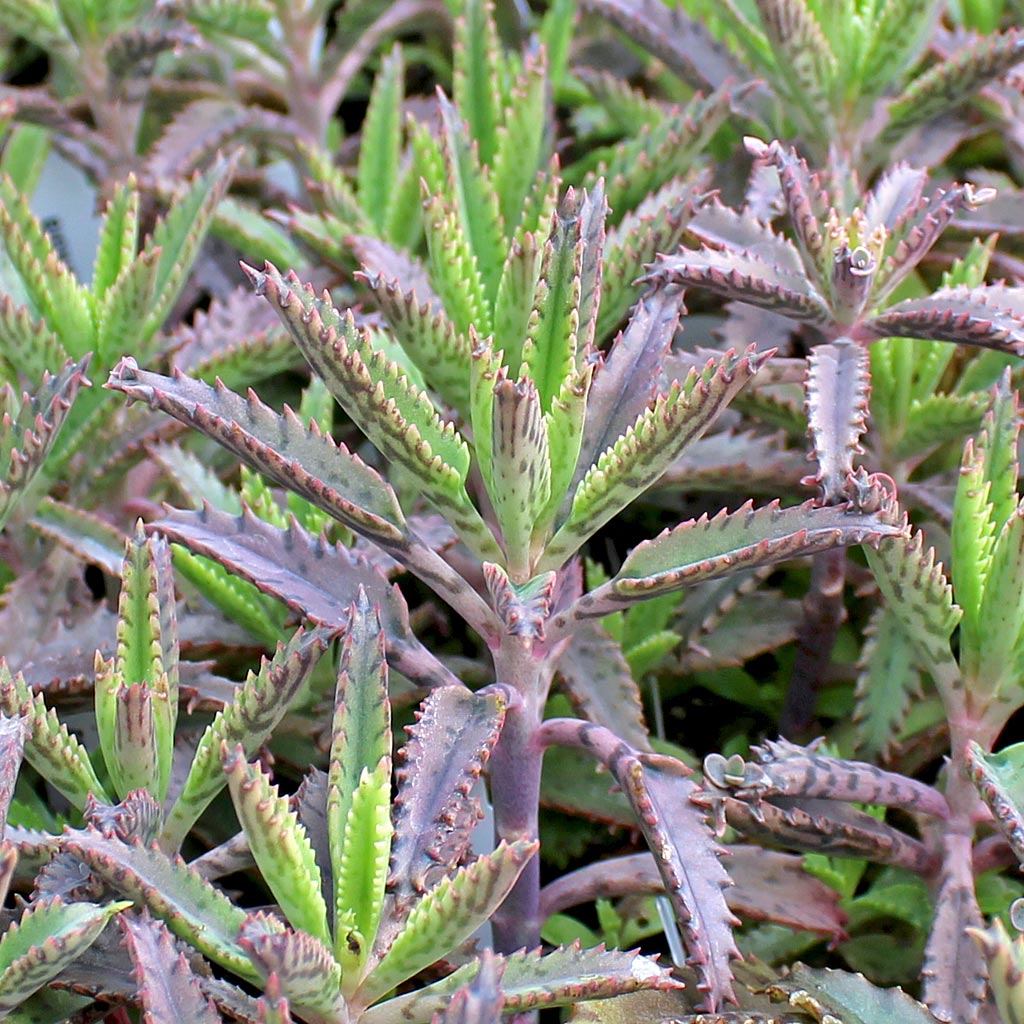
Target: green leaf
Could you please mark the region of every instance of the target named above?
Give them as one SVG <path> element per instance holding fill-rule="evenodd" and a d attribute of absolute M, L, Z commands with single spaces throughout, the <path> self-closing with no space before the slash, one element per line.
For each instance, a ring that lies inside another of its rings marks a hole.
<path fill-rule="evenodd" d="M 810 969 L 799 963 L 791 968 L 785 978 L 766 987 L 773 997 L 786 1001 L 794 1009 L 808 1013 L 818 1021 L 823 1021 L 828 1014 L 846 1024 L 935 1024 L 935 1019 L 927 1007 L 913 999 L 897 987 L 883 988 L 872 984 L 862 975 L 830 969 Z"/>
<path fill-rule="evenodd" d="M 15 270 L 19 276 L 34 311 L 45 319 L 48 325 L 72 354 L 79 358 L 95 348 L 95 327 L 91 297 L 87 290 L 80 286 L 67 266 L 59 257 L 50 239 L 29 207 L 27 198 L 18 192 L 9 178 L 3 176 L 0 180 L 0 236 Z"/>
<path fill-rule="evenodd" d="M 1014 707 L 1024 701 L 1024 692 L 1019 685 L 1014 655 L 1020 647 L 1024 628 L 1024 502 L 1008 521 L 995 541 L 978 616 L 980 628 L 977 671 L 968 675 L 965 665 L 965 676 L 974 693 L 980 697 L 995 696 Z"/>
<path fill-rule="evenodd" d="M 400 278 L 385 278 L 380 274 L 367 272 L 361 277 L 375 297 L 384 316 L 409 359 L 418 367 L 431 388 L 435 390 L 445 402 L 464 414 L 469 412 L 469 382 L 467 369 L 471 356 L 470 346 L 465 336 L 457 332 L 453 323 L 438 303 L 424 300 L 414 291 L 407 290 Z"/>
<path fill-rule="evenodd" d="M 156 275 L 153 287 L 153 300 L 139 330 L 141 338 L 148 338 L 159 329 L 180 293 L 213 220 L 217 206 L 225 194 L 238 159 L 237 155 L 227 159 L 219 156 L 209 170 L 195 175 L 189 184 L 175 198 L 166 215 L 159 220 L 152 234 L 146 241 L 144 253 L 154 254 L 158 251 Z"/>
<path fill-rule="evenodd" d="M 107 204 L 102 223 L 100 236 L 95 256 L 92 275 L 92 290 L 97 299 L 103 299 L 107 291 L 136 256 L 138 242 L 140 193 L 134 178 L 130 176 L 127 182 L 119 186 Z"/>
<path fill-rule="evenodd" d="M 1013 744 L 996 753 L 988 753 L 976 742 L 970 741 L 966 752 L 967 772 L 977 787 L 982 798 L 991 811 L 996 825 L 1006 838 L 1018 860 L 1024 865 L 1024 743 Z"/>
<path fill-rule="evenodd" d="M 502 113 L 502 119 L 495 129 L 495 149 L 492 167 L 493 187 L 497 197 L 505 235 L 512 238 L 523 217 L 527 198 L 533 187 L 538 173 L 543 171 L 548 147 L 546 141 L 550 127 L 547 115 L 548 87 L 543 54 L 526 59 L 521 73 L 513 80 L 509 104 Z M 571 16 L 566 20 L 571 27 Z M 549 16 L 555 8 L 549 8 Z"/>
<path fill-rule="evenodd" d="M 500 121 L 507 101 L 509 66 L 503 55 L 494 19 L 494 5 L 487 0 L 466 0 L 456 24 L 453 77 L 455 103 L 468 121 L 471 137 L 478 147 L 481 164 L 490 165 L 497 145 L 496 128 Z"/>
<path fill-rule="evenodd" d="M 934 549 L 924 550 L 924 536 L 918 531 L 913 531 L 909 537 L 890 540 L 874 549 L 865 547 L 867 559 L 884 596 L 947 701 L 960 685 L 960 671 L 950 649 L 950 638 L 962 615 L 961 609 L 953 603 L 953 594 L 940 563 L 936 563 Z"/>
<path fill-rule="evenodd" d="M 539 570 L 559 567 L 590 536 L 655 482 L 695 439 L 709 427 L 766 360 L 768 354 L 756 354 L 752 349 L 739 358 L 730 352 L 718 362 L 710 360 L 699 375 L 694 369 L 682 384 L 675 382 L 666 393 L 660 394 L 615 443 L 605 450 L 584 477 L 575 493 L 569 515 L 547 547 Z"/>
<path fill-rule="evenodd" d="M 541 409 L 541 400 L 534 382 L 528 378 L 509 381 L 502 370 L 495 384 L 494 391 L 490 493 L 501 530 L 508 565 L 514 579 L 522 584 L 531 576 L 532 552 L 531 541 L 536 523 L 551 498 L 551 471 L 548 443 L 548 426 Z"/>
<path fill-rule="evenodd" d="M 234 574 L 211 559 L 191 552 L 176 543 L 172 548 L 175 567 L 183 577 L 196 587 L 202 595 L 229 618 L 247 630 L 266 647 L 273 648 L 284 636 L 285 610 L 282 605 L 263 595 L 253 583 Z"/>
<path fill-rule="evenodd" d="M 102 905 L 86 902 L 64 902 L 58 897 L 37 901 L 27 908 L 19 920 L 11 924 L 0 939 L 0 1014 L 6 1015 L 73 962 L 97 939 L 111 917 L 130 906 L 130 901 L 117 901 Z"/>
<path fill-rule="evenodd" d="M 512 1013 L 570 1004 L 583 1000 L 605 998 L 643 989 L 676 990 L 681 984 L 652 959 L 630 952 L 602 948 L 584 949 L 576 944 L 542 953 L 538 950 L 515 952 L 505 957 L 501 988 L 504 997 L 503 1012 Z M 477 976 L 481 964 L 473 960 L 438 982 L 371 1007 L 364 1015 L 365 1024 L 403 1024 L 407 1021 L 426 1021 L 446 1007 L 454 992 Z"/>
<path fill-rule="evenodd" d="M 926 122 L 966 101 L 976 90 L 1001 75 L 1020 61 L 1024 50 L 1024 34 L 1016 28 L 1006 32 L 980 38 L 956 50 L 952 57 L 935 65 L 913 79 L 908 87 L 888 105 L 888 122 L 876 138 L 874 148 L 876 152 L 886 151 L 913 128 Z"/>
<path fill-rule="evenodd" d="M 342 650 L 336 691 L 328 781 L 327 816 L 335 902 L 335 953 L 342 965 L 352 965 L 356 973 L 347 989 L 357 984 L 375 938 L 381 910 L 390 849 L 391 753 L 392 746 L 385 639 L 378 609 L 373 609 L 362 589 L 351 610 Z M 345 921 L 350 920 L 358 933 L 357 941 L 348 940 Z"/>
<path fill-rule="evenodd" d="M 152 308 L 156 297 L 157 276 L 159 271 L 159 252 L 148 251 L 141 254 L 128 264 L 105 292 L 98 309 L 97 320 L 98 357 L 102 365 L 108 366 L 125 351 L 131 351 L 140 358 L 148 358 L 151 354 L 151 335 L 139 330 Z"/>
<path fill-rule="evenodd" d="M 344 968 L 351 972 L 351 979 L 345 983 L 345 992 L 353 992 L 359 983 L 374 946 L 386 904 L 385 887 L 387 883 L 392 832 L 391 811 L 391 763 L 388 757 L 381 759 L 374 770 L 365 767 L 350 798 L 344 820 L 340 854 L 334 862 L 335 924 L 335 955 Z M 333 819 L 334 791 L 328 791 L 328 816 Z"/>
<path fill-rule="evenodd" d="M 539 278 L 523 351 L 523 359 L 540 393 L 542 406 L 546 411 L 567 382 L 577 372 L 588 355 L 595 335 L 601 283 L 601 257 L 604 240 L 604 223 L 607 213 L 603 183 L 599 182 L 579 199 L 572 189 L 567 192 L 555 216 L 550 236 L 544 246 Z"/>
<path fill-rule="evenodd" d="M 0 659 L 0 712 L 10 717 L 24 716 L 28 721 L 28 730 L 25 740 L 24 754 L 29 763 L 76 808 L 83 809 L 90 796 L 104 803 L 112 803 L 98 779 L 85 750 L 76 737 L 68 732 L 67 726 L 60 723 L 54 710 L 47 710 L 42 694 L 34 695 L 21 674 L 12 676 L 5 660 Z"/>
<path fill-rule="evenodd" d="M 160 842 L 165 849 L 176 849 L 201 813 L 223 787 L 225 780 L 221 767 L 221 746 L 241 744 L 246 757 L 252 756 L 284 716 L 294 699 L 306 682 L 326 648 L 331 631 L 324 629 L 304 631 L 299 629 L 286 646 L 279 644 L 272 660 L 263 659 L 259 674 L 250 673 L 239 688 L 233 702 L 220 711 L 201 737 L 180 794 L 167 816 Z"/>
<path fill-rule="evenodd" d="M 152 914 L 164 922 L 173 933 L 213 960 L 250 982 L 259 982 L 259 976 L 237 943 L 237 936 L 246 916 L 245 912 L 178 858 L 171 858 L 154 846 L 147 847 L 138 842 L 128 844 L 109 834 L 90 828 L 80 832 L 67 833 L 63 840 L 65 850 L 82 861 L 117 892 L 148 907 Z"/>
<path fill-rule="evenodd" d="M 330 944 L 327 909 L 321 890 L 321 874 L 305 831 L 294 811 L 290 810 L 288 798 L 279 796 L 268 775 L 256 764 L 248 764 L 243 748 L 238 744 L 229 749 L 225 743 L 221 749 L 222 765 L 235 809 L 260 872 L 292 927 L 310 934 L 325 944 Z"/>
<path fill-rule="evenodd" d="M 359 989 L 358 998 L 366 1003 L 373 1001 L 436 961 L 464 941 L 496 910 L 512 887 L 528 860 L 536 854 L 539 844 L 534 841 L 518 840 L 510 844 L 502 841 L 492 854 L 480 857 L 471 864 L 444 878 L 418 901 L 377 966 Z"/>
<path fill-rule="evenodd" d="M 896 612 L 887 604 L 875 611 L 869 629 L 869 636 L 863 652 L 856 692 L 857 705 L 854 715 L 858 751 L 870 759 L 884 759 L 897 740 L 913 699 L 921 694 L 921 675 L 916 665 L 916 647 L 905 631 Z"/>
<path fill-rule="evenodd" d="M 635 546 L 616 575 L 606 586 L 618 600 L 627 601 L 641 599 L 736 571 L 843 545 L 875 541 L 882 537 L 901 537 L 902 529 L 871 514 L 854 512 L 840 506 L 818 507 L 814 501 L 783 510 L 776 502 L 755 511 L 750 502 L 731 514 L 725 510 L 710 518 L 706 515 L 697 520 L 691 520 Z"/>
<path fill-rule="evenodd" d="M 18 386 L 22 377 L 33 380 L 39 379 L 53 367 L 68 362 L 68 353 L 56 334 L 50 329 L 45 320 L 37 318 L 27 306 L 17 304 L 10 295 L 3 295 L 0 299 L 0 363 L 10 384 Z"/>
<path fill-rule="evenodd" d="M 121 706 L 123 691 L 139 683 L 149 695 L 148 699 L 139 693 L 129 699 L 139 712 L 148 707 L 143 720 L 148 719 L 154 732 L 145 744 L 154 771 L 149 786 L 159 801 L 165 798 L 170 779 L 178 705 L 178 645 L 173 572 L 169 546 L 163 538 L 156 536 L 147 538 L 140 522 L 127 546 L 122 575 L 116 657 L 113 675 L 96 687 L 97 723 L 100 728 L 101 746 L 105 752 L 116 748 L 118 735 L 127 741 L 129 734 L 124 731 L 132 717 L 129 706 Z M 121 780 L 128 787 L 119 793 L 123 798 L 130 789 L 140 787 Z M 114 774 L 119 770 L 108 760 L 108 766 Z"/>
<path fill-rule="evenodd" d="M 758 0 L 757 5 L 766 38 L 773 52 L 775 85 L 783 92 L 785 101 L 802 112 L 802 123 L 813 125 L 821 135 L 827 138 L 834 125 L 831 98 L 834 83 L 840 71 L 836 57 L 811 4 L 801 0 Z"/>
<path fill-rule="evenodd" d="M 401 49 L 397 44 L 382 62 L 375 79 L 362 129 L 357 174 L 359 202 L 379 234 L 383 232 L 389 209 L 392 203 L 401 162 L 402 108 L 404 89 L 405 67 Z"/>
<path fill-rule="evenodd" d="M 344 318 L 326 301 L 318 300 L 310 288 L 302 289 L 293 274 L 287 281 L 270 265 L 264 273 L 250 272 L 258 290 L 275 306 L 313 368 L 319 373 L 339 402 L 384 456 L 412 473 L 425 494 L 481 558 L 497 555 L 497 545 L 464 488 L 470 465 L 469 447 L 451 422 L 443 421 L 427 395 L 410 385 L 397 366 L 372 349 L 350 315 Z"/>

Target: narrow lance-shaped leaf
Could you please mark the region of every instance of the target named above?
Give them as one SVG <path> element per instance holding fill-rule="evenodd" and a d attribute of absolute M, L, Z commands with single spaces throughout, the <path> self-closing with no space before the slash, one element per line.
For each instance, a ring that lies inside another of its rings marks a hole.
<path fill-rule="evenodd" d="M 379 232 L 383 229 L 389 204 L 395 189 L 397 170 L 400 166 L 401 133 L 402 129 L 401 108 L 404 90 L 405 68 L 401 48 L 396 45 L 382 63 L 375 79 L 362 130 L 357 173 L 358 189 L 360 204 Z"/>
<path fill-rule="evenodd" d="M 31 210 L 27 198 L 18 191 L 9 177 L 5 175 L 0 178 L 0 234 L 12 268 L 17 275 L 24 295 L 16 297 L 19 302 L 28 300 L 33 311 L 42 318 L 76 359 L 95 349 L 95 326 L 91 297 L 88 291 L 78 283 L 68 266 L 60 259 L 51 239 Z"/>
<path fill-rule="evenodd" d="M 731 351 L 719 362 L 709 361 L 700 374 L 693 370 L 682 384 L 675 382 L 667 393 L 658 396 L 615 443 L 603 452 L 584 477 L 576 491 L 569 515 L 547 547 L 540 568 L 557 568 L 592 534 L 657 480 L 686 447 L 710 426 L 772 353 L 757 354 L 751 349 L 738 359 Z"/>
<path fill-rule="evenodd" d="M 870 567 L 889 605 L 912 641 L 947 702 L 952 701 L 954 692 L 960 685 L 960 671 L 950 649 L 950 638 L 963 613 L 953 602 L 952 590 L 932 549 L 925 551 L 923 534 L 915 530 L 909 537 L 895 539 L 876 548 L 865 547 L 865 551 Z"/>
<path fill-rule="evenodd" d="M 218 963 L 251 982 L 257 982 L 260 978 L 237 943 L 237 936 L 247 914 L 220 891 L 205 881 L 179 858 L 171 858 L 155 847 L 147 847 L 138 842 L 130 844 L 90 828 L 83 831 L 67 834 L 63 841 L 65 850 L 82 861 L 117 892 L 148 907 L 152 914 L 165 922 L 172 932 Z"/>
<path fill-rule="evenodd" d="M 575 944 L 543 953 L 538 950 L 516 952 L 505 957 L 501 985 L 505 1014 L 564 1005 L 590 999 L 600 999 L 643 989 L 669 991 L 681 988 L 682 984 L 652 959 L 635 953 L 601 948 L 583 949 Z M 427 1021 L 446 1007 L 454 992 L 477 977 L 480 969 L 479 961 L 473 961 L 425 988 L 397 996 L 368 1009 L 363 1018 L 367 1024 L 403 1024 L 407 1021 Z"/>
<path fill-rule="evenodd" d="M 992 814 L 996 824 L 1006 837 L 1019 861 L 1024 865 L 1024 744 L 1013 744 L 995 753 L 988 753 L 972 740 L 966 749 L 966 764 L 969 775 Z"/>
<path fill-rule="evenodd" d="M 603 182 L 599 182 L 579 199 L 572 189 L 567 192 L 555 216 L 551 234 L 544 247 L 540 274 L 522 356 L 536 385 L 545 411 L 561 389 L 565 380 L 588 354 L 593 343 L 600 300 L 601 260 L 605 234 L 604 225 L 607 210 Z"/>
<path fill-rule="evenodd" d="M 843 545 L 877 542 L 881 538 L 900 535 L 904 530 L 875 514 L 852 511 L 841 506 L 819 507 L 812 502 L 786 509 L 780 509 L 777 502 L 755 511 L 749 503 L 732 514 L 723 510 L 712 518 L 705 516 L 682 524 L 634 547 L 616 577 L 603 587 L 612 601 L 624 602 L 648 597 L 720 575 Z M 584 597 L 580 608 L 587 608 L 588 601 Z"/>
<path fill-rule="evenodd" d="M 488 759 L 504 722 L 505 698 L 500 692 L 473 693 L 461 687 L 441 687 L 431 692 L 422 704 L 416 724 L 409 729 L 409 737 L 403 749 L 404 766 L 395 806 L 395 836 L 393 840 L 390 883 L 401 914 L 417 893 L 427 891 L 438 871 L 457 863 L 469 847 L 470 835 L 476 823 L 476 805 L 469 793 Z"/>
<path fill-rule="evenodd" d="M 418 900 L 398 933 L 375 968 L 360 988 L 356 998 L 365 1005 L 372 1002 L 400 983 L 436 961 L 443 951 L 452 949 L 473 933 L 497 908 L 511 889 L 526 863 L 536 854 L 539 844 L 534 841 L 518 840 L 512 843 L 501 842 L 493 853 L 482 857 L 451 875 L 444 876 L 437 885 Z"/>
<path fill-rule="evenodd" d="M 242 746 L 236 745 L 230 750 L 225 743 L 221 748 L 222 764 L 235 809 L 260 872 L 288 920 L 294 928 L 304 931 L 325 943 L 329 943 L 327 908 L 322 895 L 320 871 L 305 833 L 294 812 L 288 808 L 288 797 L 281 797 L 260 765 L 248 765 Z"/>
<path fill-rule="evenodd" d="M 26 734 L 24 753 L 29 763 L 77 808 L 82 809 L 91 794 L 106 802 L 111 802 L 96 775 L 85 749 L 58 719 L 54 710 L 47 710 L 42 694 L 33 695 L 21 674 L 12 676 L 5 660 L 0 660 L 0 711 L 10 717 L 22 716 L 27 720 L 28 730 Z"/>
<path fill-rule="evenodd" d="M 531 540 L 535 526 L 551 496 L 551 472 L 548 429 L 542 412 L 540 396 L 533 381 L 528 378 L 511 381 L 500 371 L 494 390 L 490 494 L 500 526 L 508 565 L 517 582 L 525 582 L 531 575 Z"/>
<path fill-rule="evenodd" d="M 327 794 L 327 828 L 334 889 L 334 954 L 344 968 L 346 991 L 351 992 L 358 984 L 375 940 L 384 900 L 384 889 L 388 874 L 391 832 L 391 731 L 385 639 L 378 610 L 372 609 L 361 588 L 350 614 L 337 682 Z"/>
<path fill-rule="evenodd" d="M 14 417 L 7 411 L 0 422 L 0 472 L 4 478 L 0 482 L 0 527 L 7 522 L 19 502 L 27 501 L 46 479 L 42 474 L 47 460 L 53 450 L 80 388 L 86 383 L 85 374 L 89 359 L 88 355 L 77 363 L 68 362 L 55 376 L 46 371 L 35 395 L 23 394 L 20 403 L 15 403 L 13 390 L 7 390 L 7 406 L 19 408 Z"/>
<path fill-rule="evenodd" d="M 1024 35 L 1017 28 L 1006 32 L 985 36 L 959 49 L 951 59 L 939 63 L 914 78 L 902 94 L 889 104 L 887 125 L 877 138 L 877 150 L 887 150 L 913 127 L 924 123 L 969 98 L 975 90 L 1004 73 L 1020 61 L 1024 55 Z"/>
<path fill-rule="evenodd" d="M 147 242 L 145 252 L 159 251 L 158 265 L 153 290 L 154 300 L 148 308 L 138 310 L 144 317 L 139 334 L 141 339 L 147 339 L 161 327 L 170 309 L 180 293 L 213 220 L 216 207 L 226 192 L 239 157 L 238 153 L 229 158 L 219 157 L 207 172 L 196 175 L 184 190 L 175 198 L 167 214 L 159 220 Z"/>
<path fill-rule="evenodd" d="M 264 272 L 248 271 L 259 293 L 269 298 L 307 358 L 348 413 L 385 457 L 412 473 L 425 494 L 481 557 L 492 557 L 497 551 L 496 543 L 464 490 L 470 459 L 468 447 L 452 423 L 442 421 L 427 395 L 410 385 L 397 366 L 370 347 L 367 339 L 358 332 L 351 316 L 343 317 L 327 302 L 316 298 L 311 289 L 303 289 L 294 275 L 286 280 L 269 264 Z"/>
<path fill-rule="evenodd" d="M 162 800 L 169 784 L 178 706 L 178 642 L 173 573 L 169 545 L 159 536 L 146 538 L 140 522 L 133 537 L 127 544 L 120 598 L 116 661 L 116 676 L 121 686 L 144 685 L 150 692 L 154 733 L 155 795 Z"/>
<path fill-rule="evenodd" d="M 281 719 L 315 667 L 327 646 L 330 630 L 314 629 L 307 632 L 298 630 L 287 646 L 280 645 L 272 660 L 264 659 L 259 673 L 251 673 L 239 689 L 233 702 L 218 714 L 201 738 L 180 795 L 168 814 L 160 842 L 168 851 L 177 848 L 195 821 L 225 783 L 221 767 L 221 745 L 241 743 L 247 757 L 254 753 Z"/>
<path fill-rule="evenodd" d="M 279 980 L 282 993 L 296 1010 L 296 1015 L 314 1020 L 335 1019 L 339 1002 L 340 968 L 327 946 L 318 939 L 304 932 L 283 931 L 275 918 L 263 913 L 249 915 L 242 927 L 239 942 L 263 980 L 275 977 Z"/>
<path fill-rule="evenodd" d="M 68 966 L 95 941 L 111 917 L 130 906 L 130 901 L 116 901 L 103 905 L 86 902 L 65 903 L 58 898 L 33 903 L 4 933 L 0 941 L 0 1013 L 5 1016 Z"/>
<path fill-rule="evenodd" d="M 814 454 L 819 466 L 816 481 L 821 485 L 825 504 L 837 504 L 849 499 L 847 478 L 854 472 L 853 456 L 862 450 L 859 440 L 867 427 L 868 399 L 870 391 L 868 356 L 866 348 L 844 339 L 834 344 L 814 346 L 808 358 L 808 373 L 806 385 L 806 404 L 809 430 L 814 446 Z"/>
<path fill-rule="evenodd" d="M 814 8 L 803 0 L 759 0 L 757 6 L 767 38 L 774 52 L 777 81 L 783 82 L 787 100 L 802 112 L 803 123 L 812 125 L 820 132 L 827 135 L 833 124 L 831 97 L 834 80 L 839 70 L 838 61 L 822 28 L 815 16 Z"/>
<path fill-rule="evenodd" d="M 821 325 L 831 321 L 831 314 L 823 298 L 803 274 L 762 258 L 753 252 L 725 251 L 703 247 L 699 250 L 682 250 L 676 255 L 662 257 L 655 262 L 644 281 L 653 285 L 674 284 L 706 290 L 730 300 L 737 300 L 779 313 L 798 321 Z"/>
<path fill-rule="evenodd" d="M 138 982 L 139 995 L 147 1024 L 176 1024 L 185 1020 L 193 1024 L 217 1024 L 221 1019 L 212 1000 L 203 994 L 199 978 L 191 969 L 185 956 L 175 945 L 171 935 L 163 923 L 155 921 L 145 912 L 140 916 L 122 915 L 119 919 Z"/>
<path fill-rule="evenodd" d="M 654 856 L 683 933 L 689 962 L 699 973 L 698 987 L 704 994 L 704 1008 L 712 1011 L 734 998 L 730 961 L 740 955 L 731 934 L 738 920 L 727 907 L 723 890 L 732 883 L 719 860 L 720 852 L 702 809 L 690 798 L 699 791 L 689 768 L 673 758 L 635 751 L 605 728 L 566 719 L 548 719 L 541 728 L 544 745 L 563 741 L 586 751 L 607 767 L 629 800 Z"/>
<path fill-rule="evenodd" d="M 960 288 L 942 289 L 924 298 L 904 300 L 876 315 L 858 328 L 868 339 L 889 336 L 939 339 L 1024 356 L 1024 321 L 1020 318 L 1023 306 L 1019 300 L 997 285 L 974 289 Z"/>
<path fill-rule="evenodd" d="M 141 400 L 204 432 L 277 483 L 305 497 L 353 530 L 386 545 L 403 537 L 405 520 L 394 492 L 375 471 L 319 430 L 304 426 L 287 407 L 282 417 L 261 403 L 252 392 L 246 400 L 221 385 L 213 387 L 180 375 L 166 377 L 139 369 L 133 360 L 127 357 L 114 369 L 107 386 L 125 393 L 132 400 Z"/>
<path fill-rule="evenodd" d="M 105 209 L 92 272 L 92 288 L 95 295 L 101 300 L 107 290 L 135 257 L 138 242 L 140 193 L 135 176 L 129 176 L 125 183 L 118 187 Z"/>

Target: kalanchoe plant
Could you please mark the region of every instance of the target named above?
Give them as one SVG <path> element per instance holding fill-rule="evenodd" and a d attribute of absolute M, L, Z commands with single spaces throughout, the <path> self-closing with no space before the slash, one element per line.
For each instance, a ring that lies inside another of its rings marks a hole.
<path fill-rule="evenodd" d="M 221 388 L 144 371 L 128 358 L 112 373 L 109 385 L 198 427 L 277 482 L 303 495 L 422 579 L 482 637 L 492 652 L 496 678 L 515 692 L 489 769 L 498 837 L 508 842 L 536 838 L 541 752 L 552 742 L 579 746 L 610 768 L 631 799 L 642 828 L 660 852 L 659 869 L 674 900 L 710 1006 L 731 997 L 729 914 L 720 887 L 727 882 L 700 814 L 667 814 L 668 806 L 685 806 L 692 784 L 682 763 L 651 755 L 635 684 L 628 674 L 615 680 L 617 698 L 580 680 L 573 696 L 597 721 L 540 722 L 560 654 L 577 624 L 681 586 L 799 554 L 899 532 L 878 510 L 889 500 L 880 485 L 864 480 L 866 513 L 848 505 L 746 508 L 686 523 L 636 547 L 612 579 L 586 594 L 573 556 L 593 533 L 646 489 L 715 418 L 763 362 L 765 355 L 726 356 L 660 387 L 656 370 L 678 322 L 677 297 L 665 288 L 642 301 L 601 367 L 594 365 L 592 342 L 600 301 L 602 191 L 582 196 L 565 196 L 543 250 L 547 269 L 524 323 L 525 337 L 510 357 L 479 338 L 464 384 L 473 443 L 440 413 L 427 392 L 410 385 L 401 366 L 375 350 L 352 316 L 273 268 L 249 272 L 259 291 L 272 302 L 307 358 L 356 425 L 451 525 L 462 547 L 440 552 L 416 534 L 394 491 L 376 471 L 286 410 L 283 416 Z M 304 534 L 294 523 L 286 532 L 208 509 L 201 513 L 174 513 L 159 525 L 168 536 L 222 562 L 318 621 L 337 622 L 339 598 L 354 587 L 350 559 Z M 494 918 L 496 946 L 505 952 L 536 943 L 540 927 L 537 859 L 533 859 Z M 443 349 L 421 355 L 424 368 L 453 366 Z M 650 390 L 635 388 L 636 367 L 652 369 Z M 310 567 L 318 563 L 319 590 L 311 593 Z"/>
<path fill-rule="evenodd" d="M 1024 37 L 1017 29 L 971 38 L 942 60 L 925 68 L 925 58 L 941 13 L 941 5 L 933 1 L 887 4 L 871 11 L 852 4 L 838 9 L 817 0 L 760 0 L 749 6 L 728 2 L 711 4 L 697 0 L 671 6 L 660 0 L 587 0 L 586 6 L 603 14 L 694 88 L 717 88 L 727 79 L 738 82 L 759 78 L 759 87 L 739 104 L 740 112 L 771 134 L 799 138 L 804 152 L 821 163 L 831 156 L 868 174 L 904 155 L 937 143 L 948 152 L 971 129 L 951 121 L 950 112 L 967 102 L 981 87 L 1005 74 L 1024 57 Z"/>
<path fill-rule="evenodd" d="M 984 933 L 975 887 L 977 875 L 1014 863 L 1021 852 L 1021 822 L 1015 774 L 1019 745 L 997 752 L 991 751 L 1010 716 L 1024 704 L 1019 675 L 1024 651 L 1024 573 L 1020 562 L 1024 510 L 1017 490 L 1020 407 L 1006 377 L 994 393 L 982 433 L 965 447 L 955 504 L 949 577 L 919 531 L 866 552 L 887 603 L 894 625 L 876 636 L 872 659 L 899 665 L 899 647 L 908 644 L 936 687 L 948 725 L 949 757 L 937 788 L 868 764 L 827 757 L 783 741 L 756 748 L 754 760 L 712 754 L 704 760 L 704 791 L 695 798 L 741 832 L 771 845 L 863 858 L 907 869 L 926 878 L 936 904 L 923 967 L 923 999 L 940 1020 L 977 1021 L 986 999 L 987 958 L 995 964 L 1006 951 L 999 931 Z M 851 807 L 851 802 L 900 809 L 914 821 L 917 835 Z M 996 972 L 992 983 L 1001 1006 L 1009 997 L 1005 979 Z M 954 656 L 949 640 L 959 626 L 959 654 Z"/>
<path fill-rule="evenodd" d="M 903 165 L 892 168 L 865 198 L 845 199 L 851 184 L 840 175 L 827 188 L 822 175 L 811 173 L 805 161 L 779 143 L 748 139 L 747 148 L 777 174 L 795 241 L 777 234 L 750 211 L 737 211 L 717 203 L 703 208 L 688 229 L 702 241 L 701 247 L 658 258 L 647 278 L 654 282 L 701 289 L 781 315 L 802 326 L 809 349 L 804 382 L 808 425 L 818 472 L 811 480 L 820 487 L 824 502 L 860 501 L 853 461 L 868 425 L 870 382 L 869 343 L 885 337 L 958 342 L 1018 355 L 1024 353 L 1020 290 L 1000 285 L 956 286 L 891 304 L 891 296 L 924 258 L 958 210 L 987 201 L 994 193 L 959 184 L 926 196 L 926 174 Z M 805 731 L 813 715 L 813 688 L 826 666 L 842 615 L 843 557 L 836 552 L 817 560 L 784 729 Z"/>

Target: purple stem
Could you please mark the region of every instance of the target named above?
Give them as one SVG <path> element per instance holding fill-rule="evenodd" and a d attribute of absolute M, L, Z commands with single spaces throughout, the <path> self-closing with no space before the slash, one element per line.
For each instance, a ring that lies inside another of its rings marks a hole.
<path fill-rule="evenodd" d="M 537 838 L 543 746 L 536 741 L 554 668 L 535 657 L 529 638 L 504 635 L 494 656 L 497 681 L 511 687 L 520 699 L 509 706 L 501 734 L 490 760 L 490 786 L 497 836 L 505 841 Z M 514 887 L 491 921 L 496 952 L 510 953 L 524 947 L 531 949 L 539 945 L 542 920 L 540 909 L 540 863 L 536 856 L 527 863 Z"/>
<path fill-rule="evenodd" d="M 541 909 L 545 917 L 583 903 L 588 903 L 597 899 L 617 897 L 628 894 L 653 894 L 664 893 L 664 883 L 651 853 L 640 853 L 598 862 L 564 875 L 544 888 L 541 893 Z"/>

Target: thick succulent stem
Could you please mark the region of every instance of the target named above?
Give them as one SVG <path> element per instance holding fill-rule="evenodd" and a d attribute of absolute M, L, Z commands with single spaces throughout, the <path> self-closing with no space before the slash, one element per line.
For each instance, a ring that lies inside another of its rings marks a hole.
<path fill-rule="evenodd" d="M 543 750 L 536 740 L 551 679 L 551 670 L 533 656 L 531 640 L 506 634 L 495 654 L 496 680 L 513 688 L 521 699 L 509 706 L 501 735 L 490 759 L 490 782 L 497 837 L 510 842 L 517 839 L 536 839 L 538 832 L 538 814 Z M 540 942 L 540 864 L 535 856 L 524 868 L 514 888 L 492 919 L 494 942 L 497 952 L 509 953 L 523 947 L 534 948 Z"/>
<path fill-rule="evenodd" d="M 838 548 L 821 552 L 813 556 L 810 588 L 803 601 L 803 615 L 798 636 L 798 645 L 791 678 L 780 722 L 780 734 L 793 739 L 803 739 L 813 725 L 817 691 L 828 666 L 839 629 L 846 616 L 843 600 L 846 556 L 845 548 Z"/>

